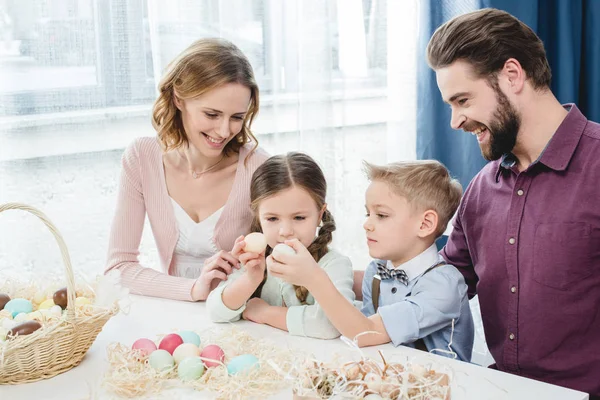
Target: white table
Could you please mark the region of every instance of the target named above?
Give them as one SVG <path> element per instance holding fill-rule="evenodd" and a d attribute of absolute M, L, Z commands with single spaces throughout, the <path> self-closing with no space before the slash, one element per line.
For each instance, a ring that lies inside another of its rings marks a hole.
<path fill-rule="evenodd" d="M 207 318 L 204 303 L 190 303 L 135 296 L 131 296 L 132 304 L 128 315 L 121 313 L 114 317 L 107 323 L 81 364 L 72 370 L 51 379 L 33 383 L 13 386 L 0 386 L 0 399 L 12 400 L 31 399 L 57 400 L 114 398 L 111 394 L 105 392 L 100 385 L 103 375 L 107 368 L 106 346 L 114 341 L 129 344 L 141 337 L 153 338 L 158 334 L 177 329 L 203 330 L 214 325 Z M 363 349 L 368 356 L 379 359 L 377 350 L 381 350 L 386 358 L 398 355 L 411 357 L 420 362 L 449 366 L 454 372 L 452 387 L 452 400 L 470 399 L 509 400 L 537 398 L 547 400 L 587 400 L 588 394 L 516 376 L 400 346 L 396 348 L 389 344 Z M 267 337 L 279 345 L 305 349 L 325 360 L 335 354 L 355 355 L 347 345 L 339 339 L 327 341 L 291 336 L 287 333 L 273 328 L 241 320 L 237 325 L 256 337 Z M 156 398 L 211 398 L 207 394 L 184 389 L 166 391 Z M 275 399 L 291 399 L 291 389 L 271 397 Z"/>

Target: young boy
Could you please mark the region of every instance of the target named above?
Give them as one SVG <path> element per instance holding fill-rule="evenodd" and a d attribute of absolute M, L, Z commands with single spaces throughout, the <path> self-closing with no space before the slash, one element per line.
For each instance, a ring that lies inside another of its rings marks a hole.
<path fill-rule="evenodd" d="M 370 256 L 375 259 L 366 269 L 362 286 L 363 306 L 361 312 L 336 290 L 335 284 L 319 269 L 299 261 L 307 257 L 306 250 L 297 240 L 285 241 L 296 250 L 296 255 L 278 255 L 278 260 L 271 259 L 267 264 L 271 273 L 290 283 L 306 287 L 320 305 L 334 326 L 345 336 L 351 339 L 364 332 L 373 331 L 358 337 L 358 346 L 380 345 L 391 341 L 396 347 L 401 344 L 470 362 L 473 346 L 474 328 L 467 295 L 467 288 L 462 275 L 456 268 L 443 262 L 436 249 L 435 241 L 443 232 L 459 204 L 462 193 L 461 185 L 449 176 L 447 169 L 437 161 L 423 160 L 393 163 L 386 166 L 377 166 L 365 163 L 366 174 L 371 182 L 366 193 L 367 220 L 364 224 Z"/>

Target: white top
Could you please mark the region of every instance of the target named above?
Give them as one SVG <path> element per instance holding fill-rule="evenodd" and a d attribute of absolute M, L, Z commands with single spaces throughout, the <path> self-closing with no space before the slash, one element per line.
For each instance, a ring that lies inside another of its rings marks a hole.
<path fill-rule="evenodd" d="M 340 333 L 331 323 L 323 310 L 315 300 L 313 296 L 309 294 L 304 305 L 298 300 L 293 285 L 286 282 L 269 274 L 261 292 L 261 298 L 271 305 L 287 307 L 286 323 L 289 333 L 296 336 L 303 336 L 324 339 L 331 339 L 339 337 Z M 353 290 L 353 271 L 350 259 L 334 250 L 330 249 L 318 262 L 319 266 L 323 268 L 340 293 L 352 303 L 355 298 Z M 240 320 L 243 312 L 246 308 L 245 304 L 237 310 L 231 310 L 222 302 L 222 292 L 226 286 L 237 279 L 245 272 L 242 268 L 234 271 L 229 277 L 227 281 L 222 281 L 218 287 L 209 294 L 206 303 L 210 318 L 215 322 L 231 322 Z"/>
<path fill-rule="evenodd" d="M 173 257 L 173 275 L 188 278 L 195 279 L 199 277 L 205 260 L 219 251 L 215 243 L 214 234 L 216 224 L 219 219 L 224 207 L 221 208 L 205 219 L 197 223 L 190 217 L 187 213 L 175 200 L 171 198 L 179 232 L 179 237 L 175 249 Z"/>

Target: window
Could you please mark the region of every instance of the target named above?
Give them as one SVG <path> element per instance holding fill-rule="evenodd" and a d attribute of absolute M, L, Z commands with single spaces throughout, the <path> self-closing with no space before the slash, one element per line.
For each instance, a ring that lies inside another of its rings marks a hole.
<path fill-rule="evenodd" d="M 38 207 L 52 219 L 64 235 L 76 269 L 88 275 L 102 272 L 115 199 L 122 151 L 134 137 L 155 135 L 150 123 L 150 111 L 162 70 L 175 55 L 197 38 L 219 36 L 231 40 L 243 50 L 252 62 L 261 91 L 261 110 L 253 128 L 260 142 L 272 154 L 301 149 L 315 158 L 323 168 L 329 181 L 329 205 L 338 223 L 334 246 L 351 257 L 356 268 L 364 268 L 369 259 L 362 229 L 364 193 L 367 183 L 361 171 L 361 159 L 379 163 L 415 157 L 416 61 L 416 1 L 342 0 L 178 0 L 167 2 L 156 0 L 10 0 L 0 3 L 0 202 L 19 201 Z M 8 211 L 0 216 L 0 270 L 56 274 L 62 269 L 59 253 L 49 233 L 35 218 Z M 156 267 L 156 252 L 149 226 L 142 240 L 142 264 Z"/>

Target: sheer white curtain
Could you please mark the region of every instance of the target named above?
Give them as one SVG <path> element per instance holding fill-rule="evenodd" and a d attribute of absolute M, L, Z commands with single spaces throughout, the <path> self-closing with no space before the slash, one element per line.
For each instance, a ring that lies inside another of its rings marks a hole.
<path fill-rule="evenodd" d="M 167 63 L 191 42 L 202 37 L 224 37 L 234 42 L 247 54 L 254 67 L 261 92 L 261 111 L 253 128 L 261 144 L 272 154 L 300 150 L 313 156 L 325 171 L 329 186 L 328 202 L 338 224 L 334 246 L 351 257 L 356 268 L 364 268 L 369 259 L 362 229 L 366 180 L 361 170 L 362 159 L 378 163 L 415 157 L 416 55 L 416 0 L 173 0 L 0 0 L 0 189 L 0 202 L 22 201 L 42 209 L 58 225 L 70 249 L 76 270 L 94 274 L 102 270 L 116 193 L 120 154 L 133 137 L 154 135 L 149 118 L 157 81 Z M 50 235 L 35 219 L 16 213 L 0 214 L 0 272 L 37 273 L 60 272 L 60 257 Z M 157 259 L 149 228 L 142 239 L 141 260 L 151 263 Z"/>

